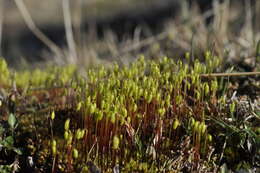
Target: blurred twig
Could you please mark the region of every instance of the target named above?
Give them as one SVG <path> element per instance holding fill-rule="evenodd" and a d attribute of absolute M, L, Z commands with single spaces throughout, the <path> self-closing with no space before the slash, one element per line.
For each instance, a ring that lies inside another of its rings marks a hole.
<path fill-rule="evenodd" d="M 240 76 L 247 76 L 260 75 L 260 72 L 239 72 L 235 73 L 218 73 L 202 74 L 199 76 L 203 77 L 225 77 Z"/>
<path fill-rule="evenodd" d="M 259 31 L 260 29 L 260 21 L 259 23 L 260 15 L 260 9 L 259 11 L 260 7 L 260 1 L 259 0 L 254 3 L 256 3 L 255 6 L 255 31 Z"/>
<path fill-rule="evenodd" d="M 74 37 L 76 41 L 79 45 L 80 46 L 84 45 L 83 44 L 83 37 L 81 25 L 82 27 L 84 19 L 83 16 L 83 11 L 82 11 L 84 7 L 83 4 L 83 0 L 76 0 L 75 3 L 75 8 L 72 12 L 71 15 L 73 19 L 72 20 L 73 23 L 72 24 L 75 29 L 75 37 Z M 76 55 L 81 56 L 80 53 L 80 52 L 76 52 L 79 53 Z"/>
<path fill-rule="evenodd" d="M 62 56 L 62 52 L 59 47 L 44 34 L 35 24 L 24 3 L 23 0 L 14 0 L 15 3 L 23 18 L 26 24 L 33 34 L 40 40 L 54 53 L 60 57 L 61 54 Z"/>
<path fill-rule="evenodd" d="M 253 39 L 254 35 L 253 29 L 252 12 L 252 6 L 251 1 L 245 0 L 245 9 L 246 13 L 245 16 L 246 14 L 245 19 L 245 23 L 246 27 L 245 25 L 246 32 L 244 33 L 248 34 L 246 36 L 248 37 L 245 37 L 249 40 L 255 40 Z M 250 46 L 252 46 L 251 44 Z"/>
<path fill-rule="evenodd" d="M 2 38 L 3 24 L 4 16 L 3 18 L 4 14 L 4 1 L 2 0 L 0 0 L 0 57 L 2 54 Z"/>
<path fill-rule="evenodd" d="M 71 63 L 75 63 L 77 58 L 77 54 L 76 49 L 75 42 L 73 34 L 72 27 L 70 8 L 70 4 L 69 0 L 63 0 L 62 3 L 63 9 L 64 21 L 66 34 L 66 38 L 69 50 L 69 62 Z"/>

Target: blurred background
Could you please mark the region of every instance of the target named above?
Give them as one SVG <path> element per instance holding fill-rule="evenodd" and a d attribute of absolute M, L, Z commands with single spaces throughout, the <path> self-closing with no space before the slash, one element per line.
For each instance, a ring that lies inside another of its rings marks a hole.
<path fill-rule="evenodd" d="M 108 63 L 115 60 L 121 63 L 126 64 L 137 58 L 139 54 L 143 54 L 150 58 L 158 58 L 165 56 L 179 58 L 186 52 L 191 52 L 192 56 L 201 57 L 205 50 L 211 50 L 216 54 L 231 61 L 237 61 L 252 64 L 255 54 L 255 49 L 257 42 L 260 38 L 259 34 L 260 28 L 260 4 L 259 0 L 72 0 L 0 0 L 0 56 L 4 57 L 13 67 L 18 67 L 22 64 L 35 64 L 49 62 L 53 62 L 59 64 L 73 63 L 77 64 Z"/>

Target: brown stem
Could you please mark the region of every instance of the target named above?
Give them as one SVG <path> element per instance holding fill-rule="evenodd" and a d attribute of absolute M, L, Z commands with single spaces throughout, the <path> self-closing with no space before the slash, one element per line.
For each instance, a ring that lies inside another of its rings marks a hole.
<path fill-rule="evenodd" d="M 228 77 L 243 76 L 247 76 L 260 75 L 260 72 L 238 72 L 234 73 L 215 73 L 205 74 L 201 74 L 200 77 Z"/>

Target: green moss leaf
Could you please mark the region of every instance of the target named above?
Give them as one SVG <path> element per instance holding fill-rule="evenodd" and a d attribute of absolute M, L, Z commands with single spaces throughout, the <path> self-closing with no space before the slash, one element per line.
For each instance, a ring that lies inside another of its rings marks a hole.
<path fill-rule="evenodd" d="M 15 128 L 16 120 L 16 119 L 15 115 L 11 113 L 10 115 L 9 113 L 8 122 L 9 126 L 13 129 Z"/>

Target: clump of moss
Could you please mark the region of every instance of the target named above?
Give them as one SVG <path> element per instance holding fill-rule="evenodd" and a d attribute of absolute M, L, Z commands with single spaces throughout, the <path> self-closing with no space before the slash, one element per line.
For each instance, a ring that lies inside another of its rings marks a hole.
<path fill-rule="evenodd" d="M 44 171 L 75 172 L 88 168 L 86 163 L 93 161 L 104 171 L 110 171 L 115 165 L 119 165 L 121 170 L 126 172 L 131 171 L 155 172 L 162 171 L 200 171 L 209 172 L 216 171 L 218 166 L 225 160 L 235 167 L 239 163 L 234 159 L 239 157 L 247 163 L 253 165 L 254 161 L 239 155 L 239 150 L 248 154 L 250 151 L 242 147 L 246 143 L 240 143 L 240 146 L 233 146 L 232 141 L 242 138 L 256 148 L 259 141 L 257 141 L 258 136 L 256 132 L 257 123 L 245 120 L 235 121 L 238 113 L 237 102 L 228 100 L 228 93 L 222 93 L 228 90 L 227 85 L 214 77 L 203 78 L 201 74 L 216 72 L 221 62 L 218 58 L 207 52 L 204 63 L 196 60 L 190 65 L 186 64 L 181 61 L 176 62 L 166 57 L 158 61 L 146 60 L 142 56 L 128 67 L 120 67 L 116 64 L 110 68 L 100 67 L 87 70 L 87 76 L 79 75 L 75 67 L 70 66 L 48 69 L 44 71 L 36 70 L 31 73 L 27 72 L 17 73 L 12 80 L 7 77 L 11 74 L 5 64 L 1 70 L 7 72 L 2 74 L 4 89 L 11 87 L 11 83 L 16 83 L 18 88 L 14 93 L 15 99 L 11 99 L 13 106 L 12 111 L 16 113 L 21 131 L 17 141 L 22 143 L 22 135 L 30 139 L 30 144 L 22 144 L 25 150 L 24 157 L 31 156 L 35 159 L 35 167 L 43 167 Z M 6 112 L 10 111 L 9 105 L 11 97 L 6 99 L 3 108 Z M 223 139 L 223 134 L 231 135 Z M 237 157 L 228 157 L 231 153 Z M 254 159 L 258 159 L 255 155 Z"/>

